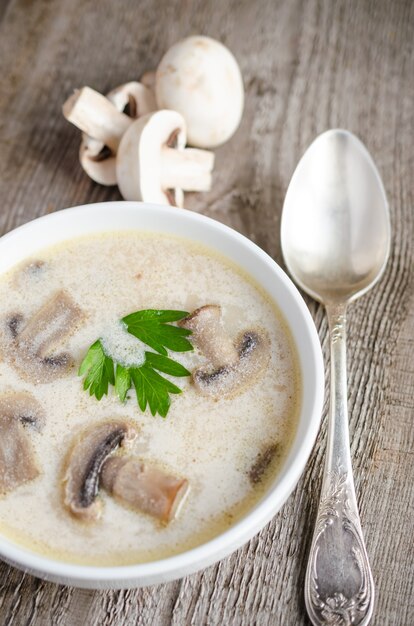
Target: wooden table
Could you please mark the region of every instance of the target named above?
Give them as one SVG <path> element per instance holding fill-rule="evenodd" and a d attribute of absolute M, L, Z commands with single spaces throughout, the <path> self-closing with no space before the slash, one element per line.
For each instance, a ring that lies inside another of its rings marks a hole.
<path fill-rule="evenodd" d="M 90 85 L 102 92 L 154 68 L 167 48 L 179 38 L 194 33 L 210 34 L 230 47 L 241 65 L 246 91 L 246 106 L 241 126 L 232 140 L 217 150 L 213 191 L 187 197 L 187 207 L 225 222 L 251 238 L 282 264 L 279 236 L 280 217 L 285 191 L 298 159 L 315 136 L 329 127 L 349 128 L 364 141 L 380 169 L 391 206 L 392 252 L 385 276 L 374 290 L 351 307 L 349 318 L 349 397 L 353 463 L 362 520 L 378 593 L 373 625 L 414 625 L 413 559 L 414 319 L 413 247 L 414 165 L 414 3 L 409 0 L 195 0 L 118 0 L 36 0 L 2 0 L 0 6 L 0 136 L 1 234 L 42 214 L 73 205 L 121 198 L 116 188 L 99 187 L 88 179 L 77 162 L 79 135 L 61 116 L 61 105 L 75 86 Z M 324 424 L 306 471 L 293 495 L 272 522 L 242 549 L 216 565 L 180 581 L 141 590 L 94 592 L 50 584 L 1 564 L 0 624 L 106 625 L 296 625 L 307 624 L 303 598 L 304 573 L 321 482 L 326 424 Z M 327 323 L 322 308 L 308 301 L 327 358 Z"/>

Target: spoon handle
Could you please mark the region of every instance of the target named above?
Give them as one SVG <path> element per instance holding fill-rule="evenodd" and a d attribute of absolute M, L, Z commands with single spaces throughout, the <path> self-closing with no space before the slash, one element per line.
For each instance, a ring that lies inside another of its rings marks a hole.
<path fill-rule="evenodd" d="M 327 307 L 330 335 L 331 367 L 331 388 L 326 461 L 318 513 L 305 577 L 305 600 L 308 613 L 313 625 L 364 626 L 369 623 L 372 614 L 374 601 L 374 585 L 362 534 L 353 481 L 349 441 L 347 401 L 346 350 L 346 305 L 332 305 Z"/>

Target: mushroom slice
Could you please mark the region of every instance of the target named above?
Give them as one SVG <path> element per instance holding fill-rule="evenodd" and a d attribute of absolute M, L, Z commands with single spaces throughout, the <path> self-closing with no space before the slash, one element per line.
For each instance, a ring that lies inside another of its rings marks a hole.
<path fill-rule="evenodd" d="M 221 307 L 217 305 L 206 305 L 197 309 L 190 315 L 180 321 L 179 325 L 187 329 L 192 331 L 191 339 L 215 367 L 220 367 L 234 365 L 239 361 L 239 353 L 231 340 L 223 328 L 221 321 Z"/>
<path fill-rule="evenodd" d="M 208 367 L 200 367 L 193 372 L 193 380 L 195 385 L 202 393 L 216 398 L 228 395 L 232 395 L 253 383 L 266 366 L 270 358 L 270 342 L 267 334 L 263 331 L 250 330 L 242 334 L 239 340 L 237 349 L 239 357 L 235 365 L 225 365 L 215 369 Z"/>
<path fill-rule="evenodd" d="M 35 479 L 40 473 L 32 446 L 24 426 L 29 425 L 40 429 L 44 420 L 44 416 L 41 406 L 31 394 L 24 392 L 17 392 L 0 395 L 0 493 L 5 494 L 15 489 L 22 484 Z"/>
<path fill-rule="evenodd" d="M 119 446 L 127 447 L 131 445 L 138 433 L 132 425 L 123 420 L 109 420 L 93 426 L 80 434 L 76 439 L 68 458 L 63 480 L 64 486 L 64 504 L 74 516 L 84 521 L 97 521 L 102 514 L 102 501 L 95 499 L 98 493 L 100 473 L 103 465 L 108 456 Z"/>
<path fill-rule="evenodd" d="M 181 320 L 180 325 L 192 331 L 192 339 L 211 363 L 197 369 L 193 373 L 193 382 L 202 393 L 216 397 L 233 394 L 253 382 L 267 364 L 270 357 L 270 343 L 265 331 L 248 331 L 243 333 L 235 345 L 224 329 L 221 322 L 221 307 L 217 305 L 205 305 L 195 310 L 192 314 Z"/>
<path fill-rule="evenodd" d="M 61 342 L 73 333 L 83 316 L 82 312 L 67 292 L 62 290 L 55 293 L 25 325 L 21 314 L 13 314 L 7 321 L 7 325 L 11 357 L 16 368 L 22 373 L 24 377 L 32 382 L 48 382 L 63 374 L 72 365 L 72 357 L 67 353 L 55 354 L 55 350 Z"/>
<path fill-rule="evenodd" d="M 42 358 L 46 358 L 67 334 L 73 332 L 73 328 L 82 315 L 79 308 L 73 301 L 69 294 L 64 291 L 57 291 L 26 324 L 22 330 L 18 335 L 18 343 L 23 349 L 25 348 Z"/>
<path fill-rule="evenodd" d="M 274 459 L 278 456 L 280 451 L 280 447 L 278 443 L 271 443 L 260 452 L 257 456 L 248 473 L 249 478 L 252 484 L 255 485 L 259 483 L 263 478 L 266 474 Z"/>
<path fill-rule="evenodd" d="M 155 467 L 148 466 L 135 457 L 120 457 L 114 456 L 107 460 L 104 465 L 101 476 L 101 484 L 108 492 L 125 504 L 144 513 L 148 514 L 167 524 L 177 515 L 189 489 L 188 481 L 170 475 Z"/>
<path fill-rule="evenodd" d="M 214 154 L 206 150 L 185 149 L 186 137 L 186 129 L 183 117 L 175 111 L 161 110 L 141 117 L 131 124 L 123 136 L 119 145 L 116 165 L 118 186 L 125 200 L 143 200 L 149 202 L 179 205 L 182 191 L 205 191 L 211 188 L 211 173 L 214 162 Z"/>

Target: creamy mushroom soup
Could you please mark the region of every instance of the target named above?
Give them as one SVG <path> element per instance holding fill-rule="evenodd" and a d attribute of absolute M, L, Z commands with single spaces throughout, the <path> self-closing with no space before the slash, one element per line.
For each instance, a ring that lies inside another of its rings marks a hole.
<path fill-rule="evenodd" d="M 69 562 L 100 565 L 119 565 L 150 561 L 175 554 L 204 543 L 232 525 L 257 503 L 279 471 L 295 433 L 301 399 L 301 385 L 297 357 L 290 332 L 277 307 L 255 283 L 227 259 L 183 239 L 137 232 L 129 232 L 78 238 L 41 251 L 1 277 L 0 450 L 0 531 L 4 536 L 36 552 Z M 171 323 L 194 347 L 194 351 L 168 351 L 168 357 L 186 368 L 193 376 L 158 371 L 168 383 L 182 389 L 182 393 L 170 393 L 170 410 L 164 402 L 157 406 L 167 417 L 140 410 L 132 383 L 122 404 L 111 383 L 100 401 L 82 387 L 88 374 L 77 375 L 89 347 L 99 338 L 107 356 L 123 367 L 120 374 L 142 365 L 146 358 L 161 369 L 154 351 L 130 333 L 131 327 L 119 321 L 135 311 L 148 310 L 182 311 L 181 318 Z"/>

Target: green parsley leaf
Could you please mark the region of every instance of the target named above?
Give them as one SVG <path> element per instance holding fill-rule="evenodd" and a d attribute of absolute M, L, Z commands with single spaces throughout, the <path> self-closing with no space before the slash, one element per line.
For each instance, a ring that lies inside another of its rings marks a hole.
<path fill-rule="evenodd" d="M 144 412 L 148 405 L 152 415 L 159 413 L 162 417 L 166 417 L 171 403 L 169 394 L 180 394 L 182 390 L 160 375 L 153 369 L 145 364 L 138 368 L 131 368 L 130 373 L 135 388 L 139 407 Z"/>
<path fill-rule="evenodd" d="M 126 395 L 131 386 L 131 378 L 129 369 L 123 366 L 118 362 L 116 366 L 115 383 L 115 390 L 121 402 L 124 403 L 126 399 Z"/>
<path fill-rule="evenodd" d="M 112 359 L 105 354 L 101 341 L 97 340 L 94 344 L 91 345 L 87 353 L 80 366 L 78 374 L 81 376 L 86 374 L 83 386 L 84 390 L 89 389 L 90 396 L 94 395 L 99 400 L 108 393 L 108 385 L 115 383 L 114 374 L 114 364 Z"/>
<path fill-rule="evenodd" d="M 189 376 L 192 374 L 186 368 L 179 363 L 165 356 L 156 353 L 150 352 L 145 352 L 145 364 L 157 370 L 175 377 L 182 377 Z"/>
<path fill-rule="evenodd" d="M 193 346 L 186 338 L 192 332 L 167 323 L 178 321 L 189 314 L 183 311 L 157 310 L 150 309 L 130 314 L 122 320 L 130 333 L 152 348 L 155 352 L 145 351 L 145 360 L 142 365 L 127 367 L 115 361 L 105 353 L 101 339 L 91 345 L 77 373 L 81 376 L 85 375 L 83 387 L 99 400 L 108 393 L 109 384 L 114 385 L 116 393 L 123 404 L 126 400 L 128 391 L 134 386 L 139 407 L 143 412 L 148 407 L 153 416 L 157 414 L 165 418 L 171 405 L 170 394 L 180 394 L 182 390 L 157 372 L 176 377 L 191 376 L 190 372 L 179 363 L 168 357 L 167 349 L 179 352 L 193 350 Z"/>
<path fill-rule="evenodd" d="M 192 344 L 185 338 L 191 334 L 189 330 L 166 323 L 171 322 L 178 321 L 189 314 L 184 311 L 166 311 L 150 309 L 136 312 L 124 317 L 122 320 L 126 325 L 128 332 L 149 346 L 161 355 L 167 356 L 167 349 L 177 352 L 183 352 L 193 350 Z"/>

